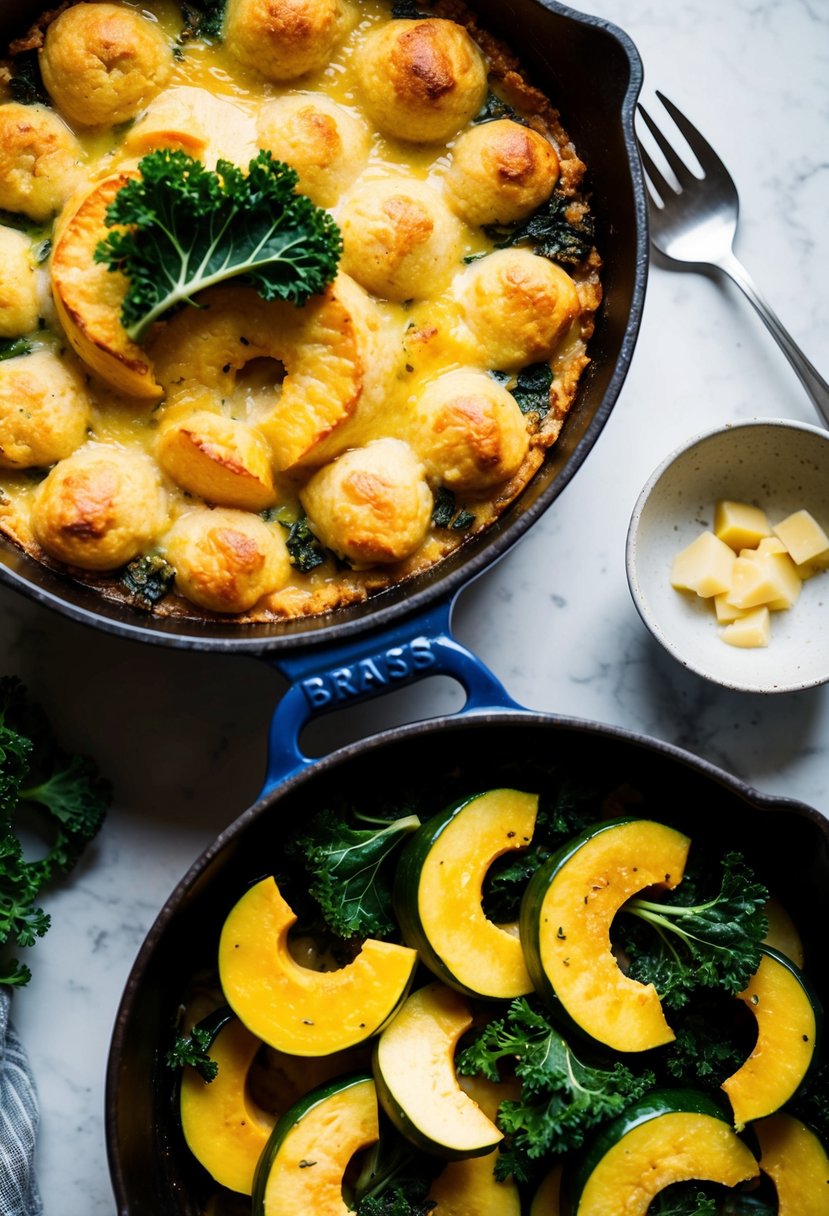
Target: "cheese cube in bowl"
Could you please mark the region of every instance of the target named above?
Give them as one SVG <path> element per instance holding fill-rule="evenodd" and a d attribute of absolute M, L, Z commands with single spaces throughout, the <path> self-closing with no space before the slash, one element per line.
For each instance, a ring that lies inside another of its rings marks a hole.
<path fill-rule="evenodd" d="M 758 693 L 789 692 L 829 682 L 829 433 L 812 425 L 777 419 L 740 422 L 694 437 L 665 459 L 649 478 L 634 508 L 628 533 L 626 557 L 629 587 L 637 610 L 654 637 L 686 668 L 727 688 Z"/>

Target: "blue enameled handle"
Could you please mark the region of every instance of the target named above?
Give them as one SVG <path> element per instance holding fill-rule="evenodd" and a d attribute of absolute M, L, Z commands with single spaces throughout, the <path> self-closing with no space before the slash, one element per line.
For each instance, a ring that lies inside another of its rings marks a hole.
<path fill-rule="evenodd" d="M 300 750 L 299 737 L 307 722 L 316 714 L 342 709 L 351 704 L 390 692 L 405 684 L 439 674 L 455 678 L 466 690 L 467 700 L 458 715 L 494 708 L 521 709 L 492 672 L 450 634 L 453 600 L 397 624 L 391 628 L 347 644 L 273 660 L 275 665 L 291 684 L 275 709 L 270 729 L 267 771 L 262 795 L 299 770 L 315 762 Z"/>

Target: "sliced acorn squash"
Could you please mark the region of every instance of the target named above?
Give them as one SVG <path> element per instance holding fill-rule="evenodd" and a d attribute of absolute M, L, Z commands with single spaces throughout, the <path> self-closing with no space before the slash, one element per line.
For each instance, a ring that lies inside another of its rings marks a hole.
<path fill-rule="evenodd" d="M 336 971 L 321 972 L 302 967 L 293 959 L 288 947 L 288 933 L 297 919 L 280 893 L 274 878 L 265 878 L 248 889 L 232 909 L 223 926 L 219 948 L 219 974 L 225 998 L 250 1031 L 270 1045 L 289 1054 L 306 1056 L 327 1055 L 364 1041 L 380 1030 L 406 995 L 418 957 L 414 949 L 367 938 L 354 962 Z"/>
<path fill-rule="evenodd" d="M 755 1123 L 753 1129 L 761 1148 L 760 1167 L 774 1182 L 778 1200 L 778 1216 L 826 1216 L 829 1211 L 829 1156 L 815 1133 L 802 1122 L 785 1112 L 779 1112 Z"/>
<path fill-rule="evenodd" d="M 721 1085 L 731 1102 L 735 1125 L 739 1131 L 748 1122 L 774 1113 L 794 1094 L 804 1079 L 813 1061 L 821 1016 L 820 1002 L 794 963 L 784 955 L 768 947 L 764 947 L 759 968 L 739 997 L 757 1020 L 758 1037 L 753 1051 L 743 1065 Z"/>
<path fill-rule="evenodd" d="M 373 1066 L 379 1100 L 390 1119 L 403 1135 L 420 1148 L 448 1158 L 483 1155 L 491 1151 L 502 1139 L 502 1133 L 460 1086 L 454 1064 L 455 1049 L 460 1036 L 471 1026 L 473 1019 L 468 1004 L 460 994 L 440 983 L 432 983 L 411 994 L 378 1039 L 374 1049 Z"/>
<path fill-rule="evenodd" d="M 597 1136 L 565 1183 L 575 1216 L 609 1216 L 620 1212 L 628 1216 L 645 1216 L 656 1194 L 674 1183 L 695 1179 L 715 1181 L 730 1188 L 759 1174 L 759 1165 L 749 1149 L 731 1128 L 726 1114 L 708 1097 L 690 1090 L 653 1090 L 606 1127 Z"/>
<path fill-rule="evenodd" d="M 563 1166 L 559 1162 L 549 1172 L 538 1186 L 532 1199 L 529 1216 L 561 1216 L 561 1197 Z"/>
<path fill-rule="evenodd" d="M 768 923 L 768 930 L 763 942 L 792 960 L 799 968 L 803 969 L 805 958 L 803 943 L 797 928 L 789 913 L 776 897 L 771 897 L 764 908 Z"/>
<path fill-rule="evenodd" d="M 517 1185 L 512 1178 L 500 1181 L 495 1178 L 494 1171 L 499 1154 L 496 1149 L 487 1154 L 449 1162 L 435 1179 L 429 1191 L 428 1198 L 436 1203 L 432 1216 L 521 1216 L 521 1201 Z M 498 1108 L 504 1099 L 518 1099 L 521 1091 L 520 1083 L 513 1077 L 496 1084 L 478 1076 L 458 1077 L 460 1086 L 480 1107 L 488 1118 L 496 1122 Z"/>
<path fill-rule="evenodd" d="M 511 998 L 531 992 L 532 987 L 518 935 L 486 918 L 482 908 L 482 888 L 487 871 L 496 859 L 510 850 L 527 847 L 533 835 L 539 797 L 511 789 L 495 789 L 454 804 L 427 821 L 412 835 L 401 855 L 395 878 L 394 907 L 405 941 L 419 951 L 422 961 L 438 978 L 462 992 L 492 998 Z"/>
<path fill-rule="evenodd" d="M 253 1187 L 252 1216 L 348 1216 L 349 1211 L 342 1194 L 343 1178 L 349 1162 L 355 1153 L 375 1142 L 380 1134 L 375 1084 L 370 1076 L 357 1075 L 322 1086 L 303 1098 L 280 1118 L 261 1156 Z"/>
<path fill-rule="evenodd" d="M 206 1034 L 209 1052 L 218 1069 L 215 1079 L 206 1083 L 194 1068 L 183 1069 L 180 1088 L 180 1115 L 183 1134 L 192 1153 L 218 1183 L 241 1194 L 250 1194 L 257 1162 L 267 1142 L 275 1122 L 275 1116 L 257 1106 L 248 1095 L 247 1082 L 249 1070 L 261 1046 L 261 1041 L 251 1033 L 226 1006 L 198 1024 Z"/>
<path fill-rule="evenodd" d="M 542 864 L 530 880 L 522 902 L 520 928 L 527 965 L 535 987 L 556 1013 L 584 1034 L 618 1051 L 638 1052 L 668 1043 L 676 1037 L 666 1022 L 656 988 L 635 981 L 621 972 L 611 950 L 610 927 L 623 903 L 645 887 L 660 886 L 672 889 L 681 881 L 690 840 L 673 828 L 648 820 L 620 819 L 596 824 L 572 840 Z"/>

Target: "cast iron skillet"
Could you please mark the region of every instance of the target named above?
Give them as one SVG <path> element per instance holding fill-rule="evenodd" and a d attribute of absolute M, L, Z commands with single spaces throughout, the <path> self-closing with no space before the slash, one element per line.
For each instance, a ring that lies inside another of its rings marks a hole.
<path fill-rule="evenodd" d="M 449 638 L 434 639 L 428 633 L 398 651 L 398 660 L 416 662 L 424 675 L 441 663 L 465 685 L 470 698 L 461 713 L 388 731 L 311 763 L 298 748 L 299 731 L 316 706 L 331 707 L 337 686 L 376 686 L 366 675 L 383 670 L 384 654 L 336 655 L 329 669 L 314 668 L 306 659 L 291 693 L 281 701 L 274 716 L 269 784 L 260 799 L 217 838 L 178 885 L 151 928 L 129 976 L 115 1023 L 107 1072 L 106 1127 L 109 1162 L 119 1216 L 199 1216 L 213 1184 L 185 1146 L 178 1121 L 174 1075 L 161 1062 L 172 1040 L 179 1004 L 189 997 L 188 979 L 199 972 L 215 973 L 218 940 L 223 919 L 247 886 L 273 870 L 285 834 L 315 810 L 344 799 L 370 812 L 376 800 L 395 795 L 421 800 L 425 817 L 457 797 L 504 785 L 539 792 L 556 769 L 598 784 L 604 792 L 626 784 L 642 794 L 639 813 L 675 824 L 716 854 L 734 847 L 744 850 L 762 879 L 792 913 L 804 937 L 807 970 L 825 1004 L 829 999 L 829 971 L 815 972 L 823 953 L 820 935 L 829 915 L 829 823 L 816 811 L 793 801 L 765 796 L 713 766 L 678 749 L 607 726 L 520 710 L 483 665 Z"/>
<path fill-rule="evenodd" d="M 590 169 L 589 185 L 597 226 L 597 245 L 604 259 L 604 300 L 590 347 L 591 361 L 561 436 L 524 494 L 489 531 L 470 541 L 431 570 L 364 603 L 315 618 L 245 626 L 154 617 L 130 606 L 106 601 L 90 589 L 43 567 L 0 537 L 0 577 L 16 589 L 74 619 L 122 636 L 180 647 L 251 653 L 287 652 L 314 643 L 339 641 L 389 624 L 449 597 L 507 551 L 558 495 L 582 463 L 604 426 L 627 373 L 641 317 L 647 271 L 647 230 L 644 185 L 633 133 L 634 108 L 643 75 L 637 51 L 627 36 L 604 20 L 579 14 L 553 0 L 471 0 L 484 25 L 499 36 L 520 56 L 530 79 L 560 107 L 566 127 Z M 28 0 L 12 5 L 0 0 L 0 46 L 23 29 L 45 6 L 45 0 Z"/>

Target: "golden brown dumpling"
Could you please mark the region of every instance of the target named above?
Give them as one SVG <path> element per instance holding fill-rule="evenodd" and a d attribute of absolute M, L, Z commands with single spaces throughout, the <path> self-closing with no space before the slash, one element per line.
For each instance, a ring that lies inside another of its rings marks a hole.
<path fill-rule="evenodd" d="M 176 585 L 179 592 L 194 603 L 211 611 L 223 613 L 239 613 L 247 610 L 265 595 L 280 589 L 288 582 L 292 570 L 284 538 L 279 525 L 268 526 L 259 516 L 243 511 L 220 508 L 212 510 L 205 508 L 191 510 L 179 518 L 167 534 L 161 546 L 167 559 L 176 570 Z"/>
<path fill-rule="evenodd" d="M 85 441 L 89 419 L 89 405 L 82 378 L 51 351 L 41 350 L 0 363 L 0 466 L 8 468 L 46 467 L 68 456 Z"/>
<path fill-rule="evenodd" d="M 135 9 L 111 3 L 79 3 L 65 10 L 49 25 L 40 55 L 40 66 L 45 86 L 56 107 L 72 122 L 84 126 L 110 125 L 130 120 L 164 87 L 171 73 L 173 64 L 172 52 L 157 25 Z"/>
<path fill-rule="evenodd" d="M 446 142 L 480 111 L 487 92 L 487 71 L 483 56 L 464 28 L 450 20 L 428 18 L 421 20 L 392 20 L 380 26 L 366 37 L 356 56 L 357 74 L 366 108 L 378 127 L 387 134 L 418 143 Z"/>
<path fill-rule="evenodd" d="M 112 570 L 127 562 L 150 546 L 166 525 L 166 502 L 157 468 L 151 459 L 141 452 L 110 444 L 90 443 L 59 462 L 39 487 L 32 506 L 31 523 L 35 538 L 48 553 L 69 564 L 91 570 Z"/>
<path fill-rule="evenodd" d="M 241 63 L 256 70 L 269 80 L 278 81 L 291 80 L 327 65 L 336 44 L 345 32 L 346 18 L 342 0 L 228 0 L 225 22 L 225 42 L 228 49 Z"/>
<path fill-rule="evenodd" d="M 15 337 L 27 334 L 37 327 L 39 311 L 38 295 L 32 256 L 31 240 L 21 231 L 0 225 L 0 338 Z"/>
<path fill-rule="evenodd" d="M 44 106 L 8 102 L 0 105 L 0 208 L 12 212 L 21 213 L 39 222 L 48 220 L 57 212 L 81 180 L 83 154 L 80 144 L 59 116 Z"/>
<path fill-rule="evenodd" d="M 483 491 L 508 480 L 522 464 L 530 444 L 526 421 L 513 395 L 486 374 L 477 370 L 463 369 L 446 373 L 426 384 L 416 399 L 407 434 L 410 443 L 423 461 L 430 479 L 458 491 L 475 493 Z"/>
<path fill-rule="evenodd" d="M 362 171 L 368 158 L 370 143 L 369 131 L 364 122 L 324 95 L 295 93 L 266 102 L 258 111 L 258 146 L 270 150 L 276 158 L 285 161 L 296 169 L 300 178 L 298 190 L 307 195 L 319 206 L 332 207 Z"/>
<path fill-rule="evenodd" d="M 399 561 L 411 555 L 423 541 L 430 524 L 433 498 L 425 479 L 423 466 L 408 444 L 396 439 L 383 438 L 347 452 L 313 476 L 299 495 L 312 529 L 326 547 L 358 564 L 379 564 Z"/>
<path fill-rule="evenodd" d="M 261 436 L 245 423 L 206 411 L 195 411 L 184 419 L 162 426 L 155 448 L 156 458 L 164 471 L 184 489 L 212 503 L 259 512 L 275 502 L 275 496 L 269 446 Z"/>
<path fill-rule="evenodd" d="M 121 149 L 126 156 L 140 157 L 156 148 L 179 149 L 212 168 L 220 158 L 246 167 L 257 151 L 255 122 L 245 111 L 226 98 L 214 95 L 208 89 L 188 86 L 180 86 L 166 89 L 150 103 L 146 111 L 131 128 L 125 138 Z"/>
<path fill-rule="evenodd" d="M 550 142 L 534 130 L 508 119 L 474 125 L 461 135 L 454 146 L 452 162 L 446 177 L 446 187 L 450 203 L 459 216 L 472 225 L 482 225 L 495 222 L 508 223 L 526 217 L 550 197 L 558 176 L 558 156 Z"/>
<path fill-rule="evenodd" d="M 439 293 L 446 285 L 452 273 L 461 263 L 461 232 L 459 224 L 437 192 L 427 183 L 410 179 L 387 178 L 362 183 L 344 200 L 339 219 L 344 245 L 342 268 L 376 296 L 394 300 L 420 298 Z"/>
<path fill-rule="evenodd" d="M 470 266 L 457 282 L 457 292 L 464 305 L 467 322 L 481 349 L 481 356 L 491 368 L 510 369 L 549 359 L 568 328 L 579 313 L 580 305 L 577 288 L 570 276 L 556 264 L 525 249 L 516 248 L 493 252 Z"/>

